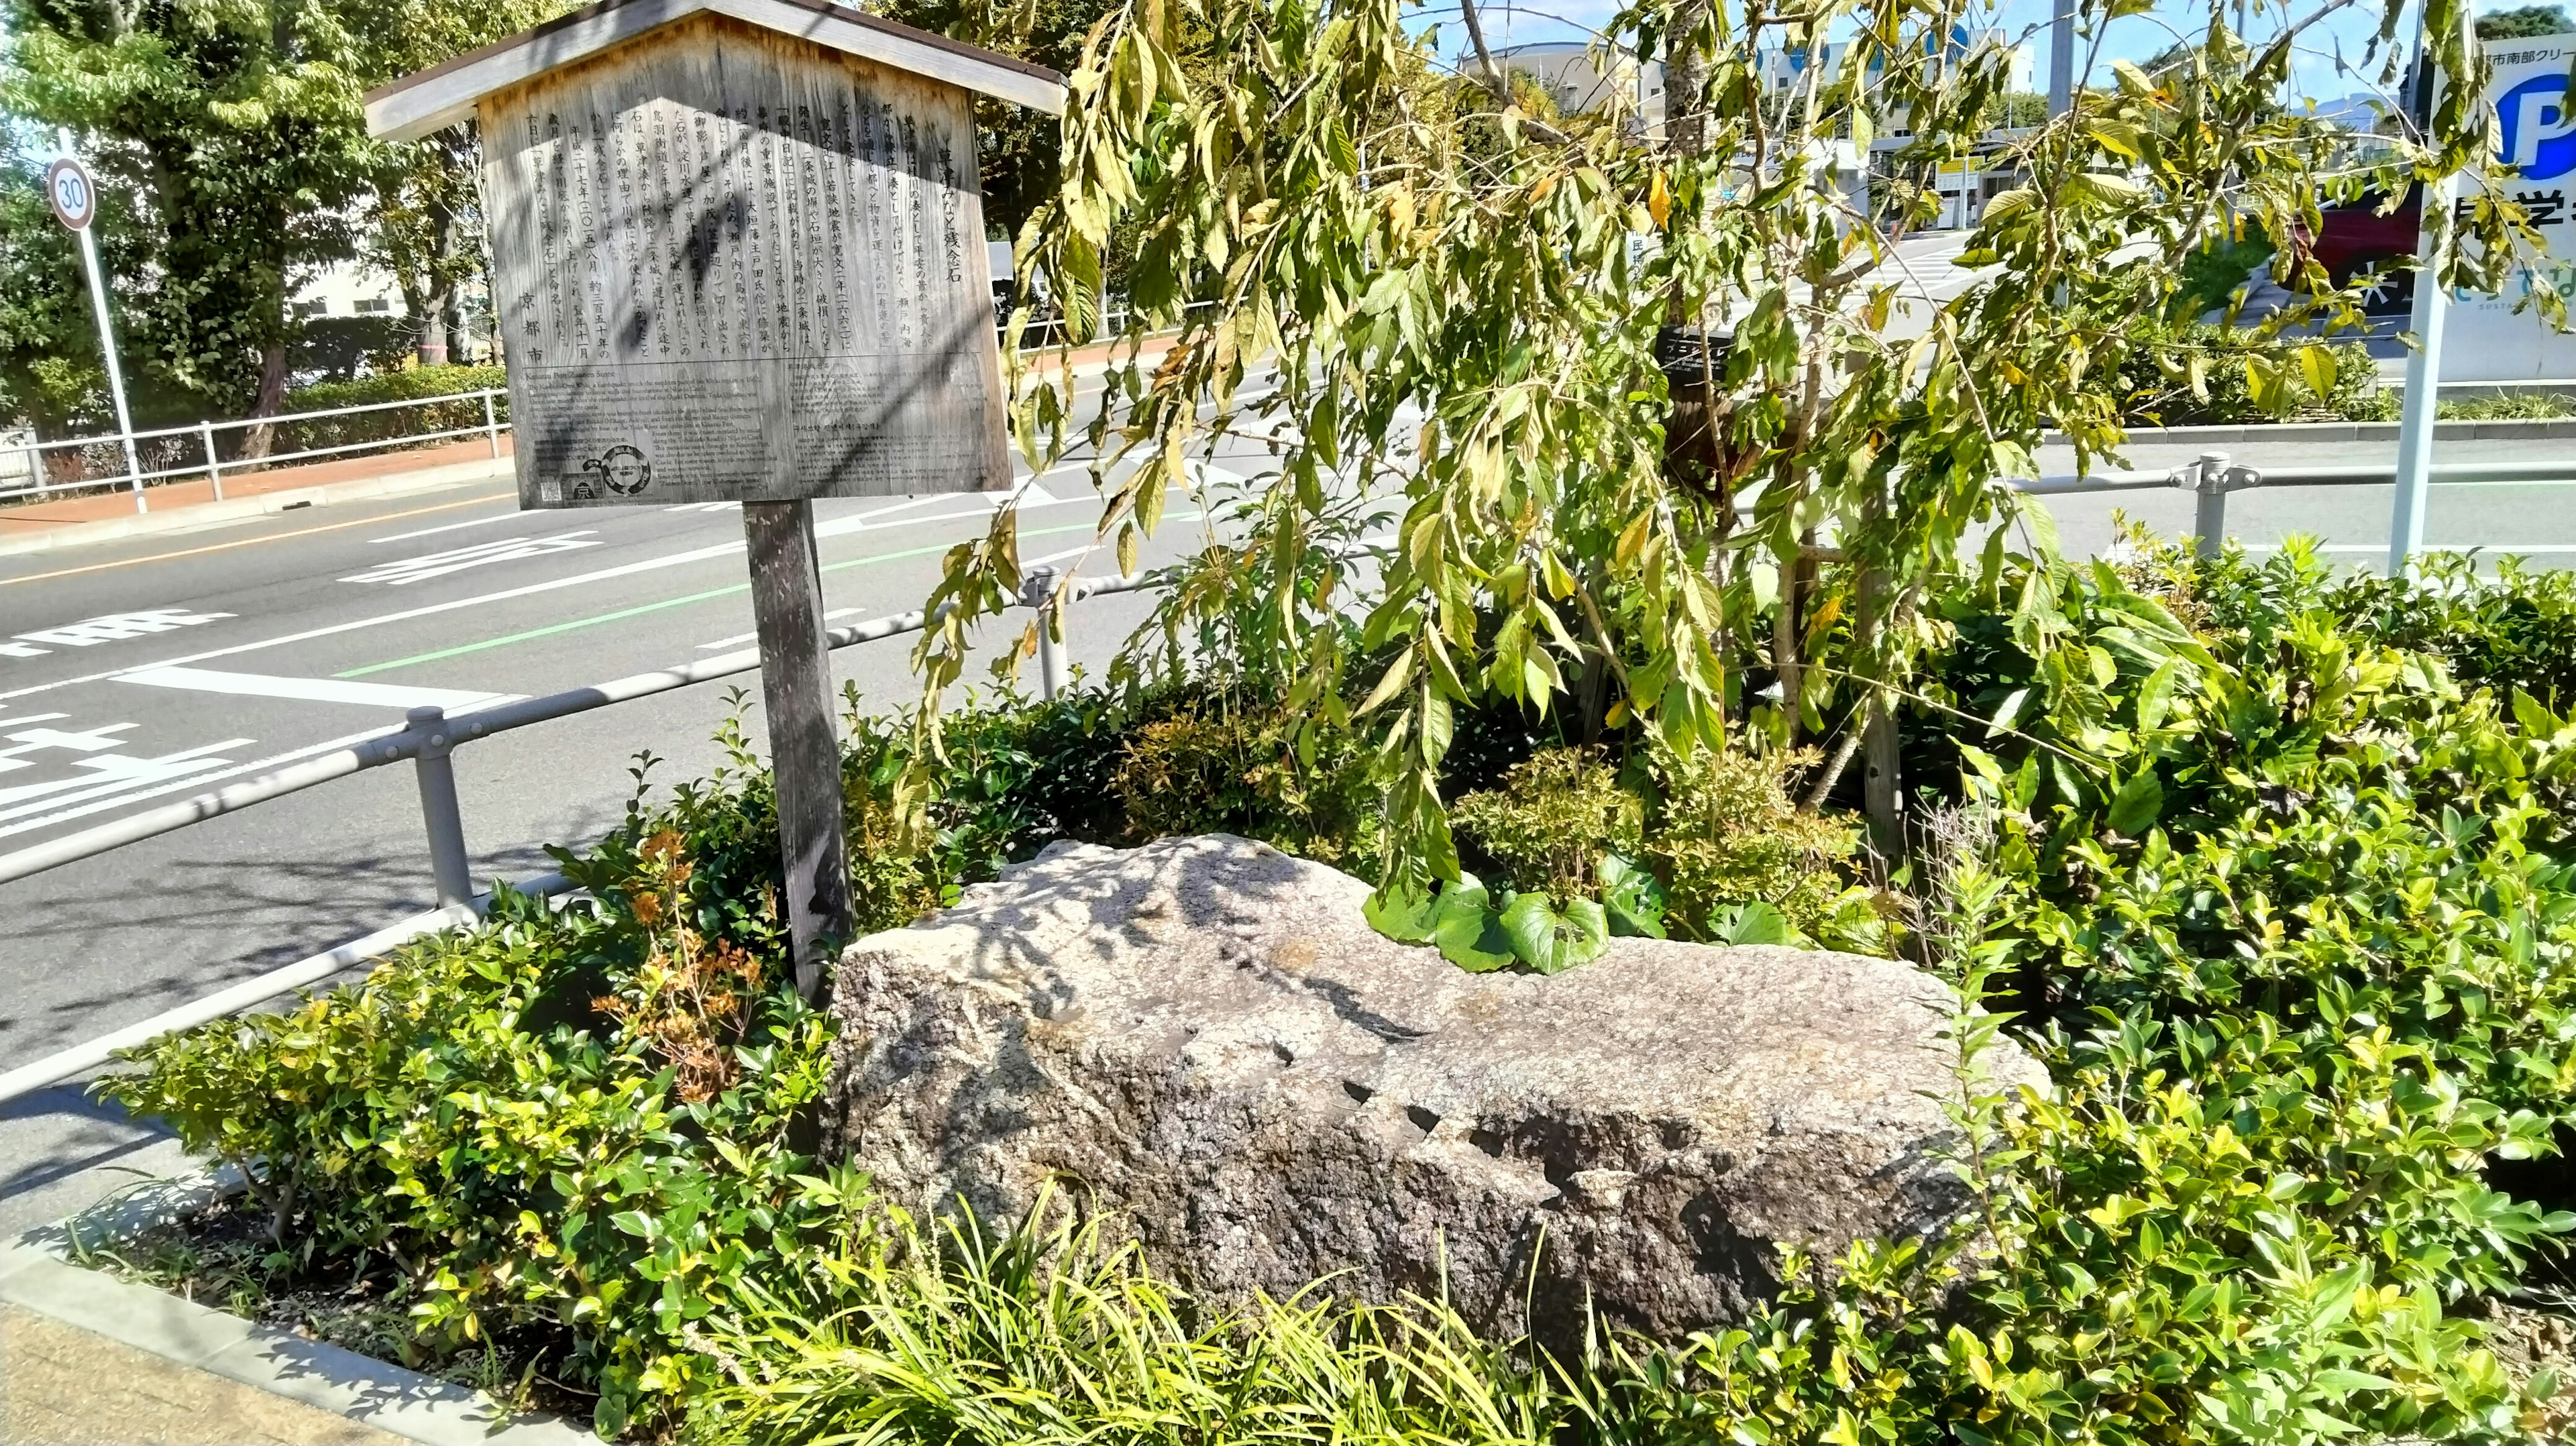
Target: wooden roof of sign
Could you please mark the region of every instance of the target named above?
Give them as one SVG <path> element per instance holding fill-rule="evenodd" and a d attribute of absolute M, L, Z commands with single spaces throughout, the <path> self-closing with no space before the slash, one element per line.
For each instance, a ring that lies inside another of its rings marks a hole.
<path fill-rule="evenodd" d="M 557 68 L 610 50 L 692 15 L 713 14 L 1048 113 L 1062 114 L 1067 94 L 1063 78 L 1051 70 L 884 19 L 829 0 L 604 0 L 369 92 L 364 101 L 371 134 L 381 139 L 410 141 L 473 117 L 479 99 Z"/>

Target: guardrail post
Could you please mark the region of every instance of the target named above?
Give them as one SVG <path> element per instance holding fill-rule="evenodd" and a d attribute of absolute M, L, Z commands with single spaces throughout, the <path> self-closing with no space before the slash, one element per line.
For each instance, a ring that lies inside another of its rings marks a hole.
<path fill-rule="evenodd" d="M 2225 540 L 2229 458 L 2228 453 L 2213 451 L 2200 454 L 2194 486 L 2197 501 L 2195 522 L 2196 556 L 2203 561 L 2214 560 L 2221 554 Z"/>
<path fill-rule="evenodd" d="M 451 758 L 453 743 L 442 707 L 427 704 L 407 712 L 408 730 L 422 740 L 415 758 L 416 774 L 439 904 L 471 906 L 473 891 Z"/>
<path fill-rule="evenodd" d="M 497 460 L 499 456 L 497 419 L 493 389 L 484 389 L 482 398 L 486 421 L 487 440 L 492 458 Z"/>
<path fill-rule="evenodd" d="M 1042 565 L 1031 569 L 1023 575 L 1022 601 L 1038 610 L 1037 652 L 1042 697 L 1051 701 L 1062 692 L 1067 682 L 1068 667 L 1062 634 L 1064 623 L 1062 612 L 1054 595 L 1059 576 L 1057 568 Z"/>
<path fill-rule="evenodd" d="M 215 440 L 210 420 L 202 420 L 200 428 L 201 440 L 204 451 L 206 467 L 212 487 L 213 500 L 220 501 L 224 499 Z"/>

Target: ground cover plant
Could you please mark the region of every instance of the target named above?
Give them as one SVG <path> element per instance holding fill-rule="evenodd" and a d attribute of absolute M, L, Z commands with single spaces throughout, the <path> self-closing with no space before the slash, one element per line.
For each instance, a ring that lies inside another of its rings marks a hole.
<path fill-rule="evenodd" d="M 1756 1316 L 1684 1341 L 1603 1340 L 1572 1361 L 1469 1335 L 1435 1302 L 1274 1302 L 1234 1316 L 1200 1309 L 1123 1243 L 1059 1211 L 1022 1221 L 915 1222 L 871 1199 L 862 1176 L 811 1158 L 799 1112 L 820 1090 L 829 1030 L 783 981 L 766 779 L 744 748 L 720 775 L 644 801 L 602 845 L 566 862 L 593 897 L 569 909 L 505 897 L 486 928 L 409 945 L 363 986 L 162 1040 L 105 1089 L 256 1182 L 215 1294 L 288 1296 L 359 1278 L 417 1358 L 585 1403 L 606 1432 L 730 1441 L 1123 1439 L 1505 1441 L 2316 1441 L 2358 1432 L 2527 1440 L 2567 1418 L 2549 1360 L 2489 1349 L 2494 1315 L 2533 1307 L 2575 1222 L 2522 1163 L 2549 1156 L 2575 1108 L 2576 723 L 2550 690 L 2564 665 L 2565 577 L 2440 563 L 2414 583 L 2333 576 L 2305 550 L 2204 565 L 2154 547 L 2098 566 L 2013 557 L 1939 600 L 1949 636 L 1899 712 L 1924 827 L 1888 888 L 1869 881 L 1848 815 L 1803 806 L 1826 763 L 1809 752 L 1729 761 L 1727 778 L 1687 782 L 1641 737 L 1588 743 L 1514 712 L 1469 719 L 1482 776 L 1453 780 L 1462 834 L 1500 886 L 1573 897 L 1621 857 L 1662 889 L 1669 928 L 1707 938 L 1760 902 L 1813 933 L 1831 901 L 1779 884 L 1836 865 L 1877 929 L 1835 941 L 1918 958 L 1962 987 L 1958 1162 L 1976 1205 L 1954 1234 L 1783 1264 L 1784 1292 Z M 927 849 L 883 840 L 915 732 L 900 718 L 855 718 L 845 777 L 870 926 L 895 923 L 1059 837 L 1130 842 L 1149 830 L 1227 827 L 1344 859 L 1375 821 L 1318 822 L 1366 805 L 1344 772 L 1365 750 L 1314 752 L 1258 692 L 1206 683 L 1175 692 L 980 703 L 950 719 Z M 1980 1072 L 1977 1050 L 2006 1030 L 2049 1065 L 2051 1090 L 2015 1099 Z M 1125 812 L 1119 776 L 1205 780 L 1203 813 Z M 1552 846 L 1574 825 L 1597 855 Z"/>

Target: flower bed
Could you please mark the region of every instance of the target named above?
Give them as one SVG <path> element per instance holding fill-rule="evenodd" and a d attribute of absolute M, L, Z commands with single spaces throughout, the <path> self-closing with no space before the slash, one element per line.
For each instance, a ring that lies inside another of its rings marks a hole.
<path fill-rule="evenodd" d="M 1607 1338 L 1577 1361 L 1472 1338 L 1433 1301 L 1343 1305 L 1318 1296 L 1231 1319 L 1205 1313 L 1064 1212 L 978 1225 L 911 1221 L 806 1145 L 829 1031 L 782 983 L 768 783 L 730 727 L 735 759 L 564 862 L 597 903 L 563 911 L 504 896 L 485 927 L 411 944 L 362 986 L 157 1042 L 105 1092 L 250 1173 L 255 1216 L 181 1275 L 254 1309 L 331 1280 L 364 1282 L 373 1337 L 495 1383 L 560 1382 L 604 1433 L 786 1441 L 865 1431 L 885 1440 L 1232 1439 L 2303 1440 L 2354 1431 L 2510 1438 L 2566 1419 L 2546 1290 L 2575 1217 L 2549 1164 L 2576 1107 L 2576 724 L 2567 718 L 2576 615 L 2567 575 L 2437 568 L 2421 583 L 2334 578 L 2297 546 L 2259 565 L 2144 549 L 2124 568 L 2013 561 L 1939 599 L 1943 635 L 1902 718 L 1909 777 L 1936 781 L 1912 868 L 1879 890 L 1857 869 L 1850 824 L 1788 802 L 1813 760 L 1727 761 L 1724 790 L 1696 786 L 1618 730 L 1589 750 L 1563 721 L 1462 710 L 1451 778 L 1465 862 L 1569 918 L 1583 901 L 1694 937 L 1738 937 L 1748 917 L 1922 960 L 1995 1010 L 1965 1015 L 1957 1161 L 1977 1207 L 1951 1237 L 1860 1246 L 1839 1262 L 1787 1261 L 1783 1294 L 1755 1317 L 1681 1342 Z M 1377 820 L 1362 749 L 1291 725 L 1258 688 L 1209 680 L 1136 695 L 974 708 L 953 718 L 923 813 L 899 807 L 911 732 L 859 718 L 844 770 L 866 927 L 895 923 L 1050 841 L 1224 828 L 1364 870 Z M 1978 1068 L 1978 1047 L 2007 1030 L 2050 1066 L 2051 1091 L 2013 1099 Z"/>

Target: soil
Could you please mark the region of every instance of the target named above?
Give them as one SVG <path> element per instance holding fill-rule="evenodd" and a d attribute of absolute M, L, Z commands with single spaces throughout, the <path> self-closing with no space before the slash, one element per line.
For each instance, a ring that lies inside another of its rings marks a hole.
<path fill-rule="evenodd" d="M 431 1377 L 483 1392 L 514 1411 L 544 1412 L 587 1423 L 597 1396 L 557 1378 L 573 1355 L 570 1337 L 553 1328 L 519 1330 L 454 1351 L 439 1351 L 414 1338 L 410 1314 L 411 1292 L 399 1273 L 386 1262 L 298 1258 L 298 1252 L 279 1250 L 270 1235 L 268 1216 L 245 1197 L 231 1197 L 127 1241 L 77 1250 L 74 1260 L 244 1318 L 289 1330 L 296 1335 L 402 1365 Z"/>
<path fill-rule="evenodd" d="M 2541 1409 L 2542 1419 L 2523 1422 L 2538 1439 L 2557 1441 L 2576 1439 L 2576 1316 L 2568 1313 L 2576 1298 L 2552 1301 L 2553 1310 L 2495 1299 L 2486 1303 L 2486 1342 L 2516 1384 L 2526 1386 L 2532 1376 L 2545 1369 L 2555 1372 L 2557 1391 Z"/>

